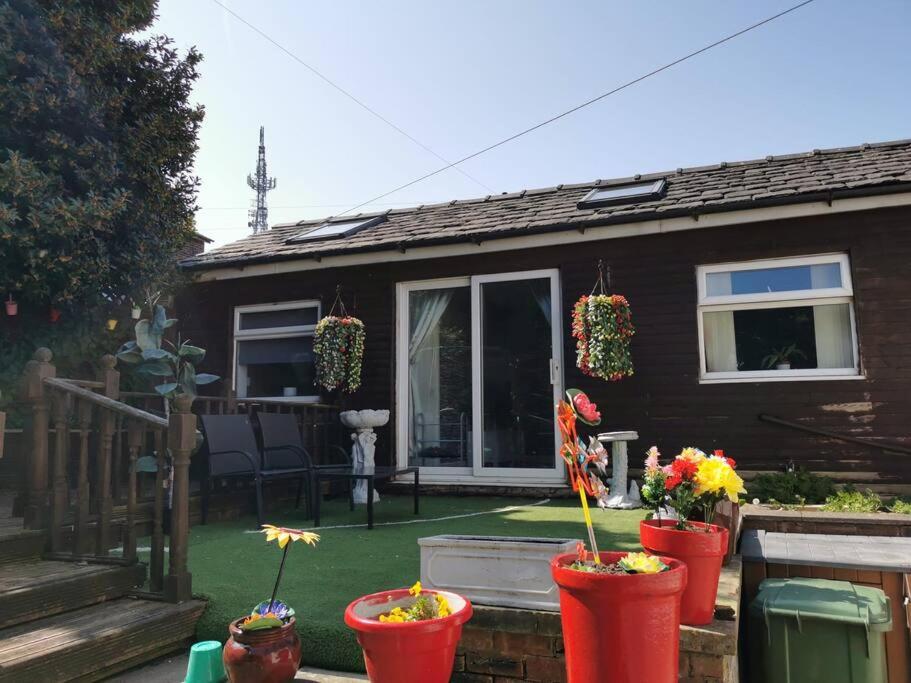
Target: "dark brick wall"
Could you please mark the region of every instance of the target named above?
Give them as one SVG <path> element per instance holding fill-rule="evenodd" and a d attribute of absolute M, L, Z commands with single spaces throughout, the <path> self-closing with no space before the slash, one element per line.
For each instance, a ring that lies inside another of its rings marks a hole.
<path fill-rule="evenodd" d="M 180 300 L 184 334 L 209 350 L 205 369 L 229 377 L 232 306 L 317 297 L 330 306 L 338 284 L 344 288 L 347 303 L 368 326 L 362 390 L 342 399 L 350 407 L 394 407 L 394 360 L 395 282 L 429 278 L 559 267 L 562 281 L 565 385 L 582 387 L 600 404 L 607 429 L 636 429 L 642 437 L 631 452 L 636 467 L 639 452 L 655 442 L 668 453 L 686 444 L 725 449 L 748 470 L 778 469 L 790 460 L 816 471 L 839 472 L 848 477 L 898 483 L 911 481 L 911 459 L 759 422 L 760 412 L 845 434 L 911 445 L 908 417 L 911 413 L 911 209 L 898 208 L 573 244 L 568 232 L 566 245 L 471 256 L 404 262 L 385 262 L 380 254 L 373 264 L 195 284 Z M 779 382 L 700 385 L 696 309 L 696 266 L 707 263 L 824 253 L 850 253 L 864 380 Z M 638 332 L 631 343 L 636 376 L 615 384 L 584 378 L 574 366 L 575 352 L 569 332 L 569 313 L 576 298 L 592 289 L 599 257 L 611 266 L 613 289 L 629 298 Z M 394 419 L 379 437 L 380 458 L 389 458 L 394 437 Z"/>

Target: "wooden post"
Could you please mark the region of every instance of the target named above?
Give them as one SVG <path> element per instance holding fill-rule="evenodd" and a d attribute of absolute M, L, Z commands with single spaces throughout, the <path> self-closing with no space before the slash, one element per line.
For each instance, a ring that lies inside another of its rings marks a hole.
<path fill-rule="evenodd" d="M 133 418 L 128 424 L 128 479 L 126 522 L 123 537 L 123 557 L 129 561 L 135 561 L 137 549 L 136 535 L 137 479 L 136 466 L 144 435 L 143 425 Z"/>
<path fill-rule="evenodd" d="M 80 440 L 77 491 L 77 499 L 75 513 L 75 527 L 74 552 L 78 555 L 84 555 L 89 553 L 89 541 L 88 522 L 90 509 L 89 504 L 90 491 L 88 478 L 89 440 L 92 416 L 92 404 L 87 401 L 79 401 L 78 412 Z"/>
<path fill-rule="evenodd" d="M 63 524 L 68 505 L 68 480 L 67 475 L 68 463 L 69 429 L 68 419 L 69 415 L 69 396 L 61 391 L 56 391 L 51 393 L 51 399 L 53 407 L 53 420 L 55 433 L 50 506 L 51 506 L 49 544 L 50 553 L 58 553 L 63 551 Z"/>
<path fill-rule="evenodd" d="M 166 467 L 164 433 L 158 428 L 154 433 L 154 446 L 157 467 L 155 478 L 154 504 L 150 559 L 149 561 L 150 587 L 153 592 L 159 592 L 163 591 L 164 571 L 164 533 L 163 528 L 165 484 L 166 486 L 165 471 Z"/>
<path fill-rule="evenodd" d="M 24 400 L 31 404 L 31 446 L 27 468 L 28 487 L 27 498 L 24 514 L 24 527 L 30 529 L 44 528 L 48 520 L 48 443 L 49 421 L 48 410 L 45 398 L 44 378 L 56 376 L 56 369 L 50 362 L 53 356 L 48 348 L 39 348 L 25 367 Z"/>
<path fill-rule="evenodd" d="M 111 545 L 110 526 L 113 505 L 111 495 L 111 467 L 112 447 L 115 425 L 115 413 L 102 409 L 99 413 L 100 434 L 99 445 L 99 456 L 97 461 L 96 498 L 98 520 L 96 528 L 96 553 L 100 556 L 107 555 Z M 101 360 L 102 367 L 98 378 L 103 384 L 101 393 L 109 398 L 118 399 L 120 374 L 115 368 L 116 360 L 112 355 L 104 355 Z"/>
<path fill-rule="evenodd" d="M 189 525 L 189 466 L 192 453 L 196 446 L 197 418 L 191 411 L 193 397 L 181 396 L 174 401 L 169 419 L 168 442 L 173 464 L 173 479 L 170 542 L 169 573 L 165 582 L 165 598 L 171 602 L 181 602 L 191 598 L 191 575 L 187 568 Z"/>

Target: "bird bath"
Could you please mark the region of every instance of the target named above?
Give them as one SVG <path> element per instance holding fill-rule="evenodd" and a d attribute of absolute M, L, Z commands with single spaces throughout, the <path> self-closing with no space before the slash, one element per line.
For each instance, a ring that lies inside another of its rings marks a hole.
<path fill-rule="evenodd" d="M 377 437 L 374 428 L 383 426 L 389 422 L 389 410 L 366 410 L 340 412 L 340 419 L 343 425 L 354 431 L 351 436 L 353 442 L 352 451 L 352 460 L 356 471 L 365 472 L 372 472 L 375 466 L 375 444 Z M 367 500 L 367 481 L 359 480 L 356 484 L 353 491 L 353 499 L 355 504 L 365 504 Z M 378 493 L 374 490 L 374 502 L 380 501 Z"/>
<path fill-rule="evenodd" d="M 628 468 L 627 442 L 637 440 L 639 434 L 634 431 L 618 431 L 598 434 L 598 440 L 603 444 L 611 444 L 611 455 L 613 474 L 610 489 L 610 495 L 606 504 L 606 508 L 617 509 L 630 509 L 642 507 L 638 487 L 635 481 L 631 482 L 627 492 Z"/>

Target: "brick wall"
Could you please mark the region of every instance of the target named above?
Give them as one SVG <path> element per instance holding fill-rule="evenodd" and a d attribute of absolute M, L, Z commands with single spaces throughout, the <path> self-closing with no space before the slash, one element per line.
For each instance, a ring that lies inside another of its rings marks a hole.
<path fill-rule="evenodd" d="M 473 618 L 466 624 L 456 657 L 452 683 L 515 683 L 522 681 L 541 683 L 563 683 L 565 679 L 565 665 L 560 613 L 552 612 L 475 605 Z M 735 557 L 722 573 L 716 607 L 716 618 L 709 626 L 696 628 L 681 626 L 679 682 L 684 683 L 738 683 L 737 638 L 740 607 L 741 565 L 739 557 Z"/>

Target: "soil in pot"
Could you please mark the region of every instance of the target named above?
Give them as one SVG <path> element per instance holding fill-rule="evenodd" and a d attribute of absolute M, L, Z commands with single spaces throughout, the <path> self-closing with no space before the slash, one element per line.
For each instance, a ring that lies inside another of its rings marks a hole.
<path fill-rule="evenodd" d="M 570 568 L 578 556 L 574 553 L 555 556 L 551 563 L 552 576 L 560 591 L 561 616 L 566 660 L 567 683 L 675 683 L 678 678 L 680 609 L 681 597 L 687 581 L 687 567 L 677 559 L 661 557 L 670 570 L 654 574 L 627 574 L 612 567 L 626 552 L 600 552 L 602 570 L 584 571 Z"/>
<path fill-rule="evenodd" d="M 681 602 L 681 623 L 695 626 L 708 624 L 713 620 L 715 602 L 722 563 L 728 548 L 729 535 L 727 529 L 698 522 L 687 522 L 687 530 L 677 530 L 676 520 L 643 520 L 640 524 L 640 543 L 647 552 L 661 556 L 673 557 L 686 563 L 689 571 L 688 583 Z"/>
<path fill-rule="evenodd" d="M 422 594 L 441 594 L 445 596 L 452 612 L 449 616 L 419 621 L 398 623 L 380 622 L 377 618 L 397 607 L 408 608 L 413 599 L 407 588 L 366 595 L 349 604 L 345 612 L 345 623 L 356 632 L 358 641 L 363 650 L 366 669 L 371 683 L 447 683 L 451 678 L 456 648 L 462 634 L 462 625 L 472 617 L 471 603 L 462 596 L 445 591 L 424 590 Z"/>
<path fill-rule="evenodd" d="M 285 683 L 293 680 L 299 668 L 301 657 L 301 642 L 295 628 L 296 621 L 293 616 L 288 623 L 281 627 L 251 631 L 243 631 L 238 627 L 243 618 L 236 620 L 229 625 L 230 637 L 224 646 L 223 659 L 228 679 L 231 683 Z"/>

